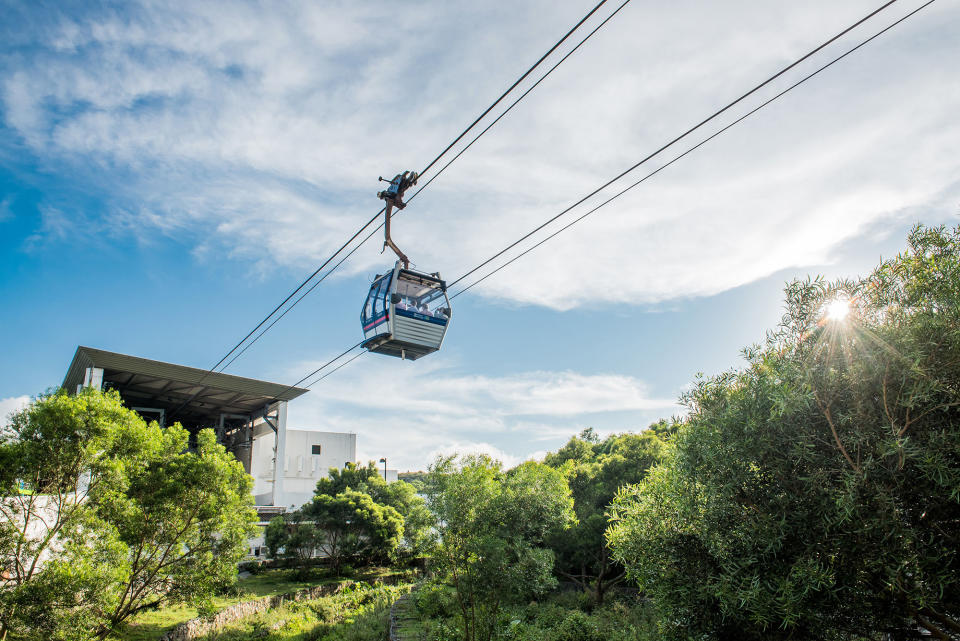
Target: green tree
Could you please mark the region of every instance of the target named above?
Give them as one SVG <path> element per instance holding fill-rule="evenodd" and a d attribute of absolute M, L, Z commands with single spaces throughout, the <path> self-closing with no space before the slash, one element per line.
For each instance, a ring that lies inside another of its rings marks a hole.
<path fill-rule="evenodd" d="M 339 576 L 344 560 L 355 559 L 364 562 L 386 559 L 400 546 L 403 534 L 403 518 L 393 507 L 376 503 L 368 494 L 347 489 L 333 496 L 326 494 L 316 494 L 313 500 L 301 509 L 302 519 L 312 522 L 313 526 L 309 541 L 328 557 L 335 572 Z"/>
<path fill-rule="evenodd" d="M 943 640 L 960 638 L 960 300 L 960 230 L 917 228 L 909 235 L 909 251 L 884 263 L 867 279 L 829 284 L 819 280 L 792 283 L 787 289 L 787 310 L 780 328 L 770 336 L 765 347 L 748 349 L 746 368 L 698 381 L 686 400 L 691 411 L 663 462 L 645 480 L 620 494 L 612 511 L 615 523 L 607 533 L 611 548 L 655 604 L 669 638 L 768 639 L 879 639 L 888 634 L 899 639 L 918 627 Z M 825 318 L 824 307 L 840 296 L 851 300 L 851 315 L 844 321 Z"/>
<path fill-rule="evenodd" d="M 250 494 L 252 480 L 239 463 L 218 444 L 211 429 L 199 432 L 194 450 L 188 449 L 189 434 L 177 424 L 164 430 L 124 408 L 117 393 L 86 390 L 75 397 L 61 392 L 44 396 L 16 416 L 0 442 L 0 492 L 8 498 L 0 502 L 0 554 L 13 579 L 0 585 L 0 639 L 37 638 L 63 639 L 104 638 L 136 612 L 170 601 L 188 601 L 203 606 L 217 589 L 236 580 L 236 562 L 243 556 L 256 519 Z M 32 490 L 26 493 L 15 492 L 24 480 Z"/>
<path fill-rule="evenodd" d="M 409 483 L 402 481 L 387 483 L 376 468 L 376 464 L 371 461 L 364 467 L 350 462 L 344 469 L 330 468 L 328 477 L 318 481 L 314 495 L 336 496 L 348 489 L 368 494 L 376 504 L 393 508 L 403 517 L 403 538 L 400 546 L 393 550 L 393 554 L 406 558 L 428 555 L 432 541 L 431 532 L 434 520 L 423 498 L 417 494 L 417 489 Z"/>
<path fill-rule="evenodd" d="M 468 456 L 458 460 L 452 457 L 438 459 L 431 467 L 427 484 L 429 505 L 437 517 L 439 541 L 436 557 L 439 572 L 455 589 L 465 641 L 491 639 L 502 604 L 541 595 L 557 585 L 553 573 L 553 552 L 543 545 L 549 534 L 556 529 L 567 527 L 574 521 L 570 491 L 562 474 L 546 465 L 527 462 L 505 473 L 499 463 L 484 456 Z"/>
<path fill-rule="evenodd" d="M 281 553 L 281 549 L 285 547 L 288 536 L 288 527 L 286 519 L 281 514 L 272 518 L 265 529 L 264 536 L 264 544 L 267 549 L 267 556 L 272 559 L 278 559 Z"/>
<path fill-rule="evenodd" d="M 580 585 L 583 590 L 592 590 L 595 602 L 601 604 L 607 590 L 625 578 L 624 568 L 612 559 L 604 534 L 608 524 L 606 510 L 621 487 L 641 481 L 649 468 L 660 460 L 666 443 L 657 433 L 669 434 L 672 425 L 664 421 L 655 424 L 640 434 L 615 434 L 601 441 L 591 430 L 584 430 L 579 437 L 574 437 L 557 452 L 547 454 L 545 464 L 558 469 L 566 476 L 574 501 L 577 524 L 571 528 L 555 532 L 548 542 L 556 555 L 556 572 Z"/>

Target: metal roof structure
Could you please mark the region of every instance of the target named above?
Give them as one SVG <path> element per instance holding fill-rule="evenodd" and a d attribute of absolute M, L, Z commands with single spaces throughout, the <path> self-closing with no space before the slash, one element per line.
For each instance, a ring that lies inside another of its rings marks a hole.
<path fill-rule="evenodd" d="M 263 411 L 273 403 L 295 399 L 309 390 L 301 388 L 226 374 L 101 350 L 79 345 L 63 382 L 63 387 L 71 393 L 85 383 L 87 368 L 103 369 L 103 388 L 117 389 L 128 406 L 162 410 L 168 420 L 181 422 L 185 427 L 212 427 L 221 423 L 224 415 L 251 415 Z"/>

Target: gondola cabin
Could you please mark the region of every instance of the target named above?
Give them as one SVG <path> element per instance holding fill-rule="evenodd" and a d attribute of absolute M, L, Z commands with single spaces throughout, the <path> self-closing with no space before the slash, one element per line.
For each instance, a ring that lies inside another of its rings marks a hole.
<path fill-rule="evenodd" d="M 451 315 L 450 304 L 446 292 L 446 285 L 438 273 L 426 274 L 403 268 L 402 263 L 398 261 L 393 271 L 376 277 L 371 286 L 361 314 L 361 318 L 365 341 L 361 345 L 370 351 L 411 360 L 415 360 L 440 349 Z"/>

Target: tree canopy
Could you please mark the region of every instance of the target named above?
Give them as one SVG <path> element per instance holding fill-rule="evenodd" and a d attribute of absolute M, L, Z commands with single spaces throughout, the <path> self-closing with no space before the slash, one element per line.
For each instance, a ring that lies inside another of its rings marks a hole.
<path fill-rule="evenodd" d="M 240 464 L 218 444 L 211 429 L 198 432 L 194 449 L 189 448 L 189 434 L 178 424 L 163 429 L 124 407 L 117 393 L 86 390 L 76 396 L 59 392 L 40 397 L 16 415 L 0 441 L 0 491 L 6 498 L 0 500 L 0 564 L 12 578 L 0 585 L 0 639 L 38 638 L 75 639 L 106 636 L 134 613 L 167 601 L 189 601 L 203 606 L 217 588 L 236 581 L 236 564 L 247 549 L 246 539 L 253 534 L 252 480 Z"/>
<path fill-rule="evenodd" d="M 265 541 L 271 556 L 278 556 L 282 547 L 284 557 L 292 559 L 302 567 L 307 567 L 318 551 L 329 560 L 337 575 L 346 562 L 365 564 L 409 559 L 428 553 L 431 545 L 431 529 L 434 519 L 423 499 L 410 484 L 400 481 L 387 484 L 372 461 L 366 467 L 349 462 L 343 469 L 330 468 L 327 477 L 318 480 L 312 501 L 282 518 L 278 517 L 268 525 Z"/>
<path fill-rule="evenodd" d="M 371 496 L 348 488 L 334 495 L 316 493 L 311 503 L 306 504 L 301 511 L 304 519 L 311 521 L 314 527 L 316 546 L 330 561 L 335 572 L 339 574 L 344 559 L 357 559 L 365 561 L 387 560 L 400 545 L 404 529 L 402 516 L 393 507 L 375 502 Z"/>
<path fill-rule="evenodd" d="M 551 532 L 570 526 L 575 520 L 572 497 L 562 473 L 543 464 L 528 462 L 504 473 L 499 463 L 485 456 L 467 456 L 462 458 L 440 458 L 431 467 L 427 484 L 429 505 L 437 516 L 439 543 L 435 557 L 440 575 L 455 588 L 464 640 L 490 639 L 502 603 L 539 596 L 557 585 L 552 574 L 554 555 L 545 543 Z"/>
<path fill-rule="evenodd" d="M 907 638 L 918 627 L 943 640 L 960 636 L 960 302 L 960 230 L 918 227 L 909 235 L 909 251 L 884 263 L 866 279 L 828 283 L 818 279 L 790 283 L 784 320 L 763 346 L 746 350 L 747 367 L 699 380 L 685 399 L 690 412 L 662 463 L 641 483 L 621 491 L 611 512 L 615 522 L 607 534 L 611 548 L 658 609 L 662 628 L 670 638 L 797 639 Z M 826 317 L 825 307 L 840 298 L 851 307 L 846 319 Z"/>
<path fill-rule="evenodd" d="M 676 425 L 662 420 L 640 434 L 627 433 L 611 435 L 602 441 L 589 427 L 554 453 L 547 453 L 544 463 L 559 470 L 566 477 L 573 497 L 577 523 L 572 527 L 555 531 L 548 542 L 556 555 L 556 570 L 564 577 L 577 583 L 584 589 L 592 589 L 596 602 L 602 602 L 606 590 L 620 582 L 624 577 L 623 567 L 612 560 L 604 535 L 608 522 L 606 511 L 620 488 L 641 481 L 650 467 L 661 460 L 666 444 L 659 434 L 668 435 Z"/>
<path fill-rule="evenodd" d="M 408 558 L 428 554 L 431 542 L 430 533 L 434 520 L 424 500 L 417 492 L 417 488 L 404 481 L 386 482 L 372 460 L 365 466 L 349 463 L 343 469 L 330 468 L 328 476 L 317 481 L 315 496 L 336 496 L 349 489 L 369 495 L 376 504 L 390 507 L 397 511 L 403 520 L 403 536 L 393 553 L 399 554 Z"/>

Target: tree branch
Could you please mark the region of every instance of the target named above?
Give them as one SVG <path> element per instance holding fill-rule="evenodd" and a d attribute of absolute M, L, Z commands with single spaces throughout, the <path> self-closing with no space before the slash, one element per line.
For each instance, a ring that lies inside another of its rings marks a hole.
<path fill-rule="evenodd" d="M 841 442 L 837 429 L 833 421 L 829 405 L 824 406 L 814 390 L 814 397 L 818 405 L 826 419 L 833 435 L 836 444 L 844 457 L 852 468 L 858 473 L 862 473 L 860 467 L 854 462 Z"/>

